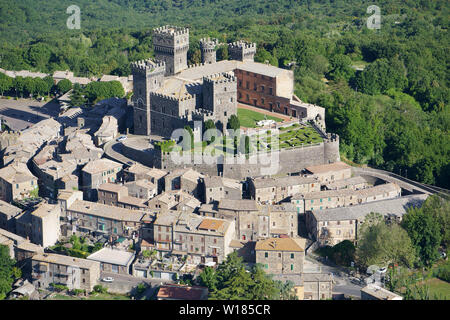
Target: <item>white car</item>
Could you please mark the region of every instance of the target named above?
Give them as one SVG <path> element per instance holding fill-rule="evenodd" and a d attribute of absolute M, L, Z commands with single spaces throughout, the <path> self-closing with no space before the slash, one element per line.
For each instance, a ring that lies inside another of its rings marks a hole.
<path fill-rule="evenodd" d="M 101 280 L 104 282 L 113 282 L 114 280 L 114 278 L 110 277 L 106 277 Z"/>
<path fill-rule="evenodd" d="M 121 141 L 127 139 L 127 136 L 123 136 L 125 135 L 119 137 L 115 140 L 117 141 Z"/>

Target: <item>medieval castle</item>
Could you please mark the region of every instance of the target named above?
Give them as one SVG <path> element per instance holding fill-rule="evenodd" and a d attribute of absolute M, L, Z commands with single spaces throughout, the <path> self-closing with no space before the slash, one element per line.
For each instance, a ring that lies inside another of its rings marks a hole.
<path fill-rule="evenodd" d="M 187 66 L 187 54 L 189 47 L 189 29 L 172 26 L 166 26 L 153 29 L 153 45 L 155 56 L 155 62 L 149 59 L 132 63 L 133 85 L 134 133 L 140 135 L 157 135 L 169 138 L 173 130 L 189 125 L 193 128 L 193 122 L 212 119 L 219 130 L 225 129 L 230 116 L 236 114 L 238 102 L 248 104 L 303 120 L 314 120 L 325 127 L 324 108 L 304 103 L 294 94 L 294 76 L 292 71 L 253 61 L 257 44 L 240 41 L 228 44 L 230 60 L 216 61 L 216 49 L 219 44 L 218 40 L 206 38 L 200 40 L 202 63 L 198 65 Z"/>

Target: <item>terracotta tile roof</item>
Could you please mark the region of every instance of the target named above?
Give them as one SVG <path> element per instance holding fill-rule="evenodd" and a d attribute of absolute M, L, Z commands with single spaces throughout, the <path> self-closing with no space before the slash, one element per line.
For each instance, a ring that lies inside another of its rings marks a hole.
<path fill-rule="evenodd" d="M 224 221 L 216 219 L 204 219 L 200 224 L 198 227 L 198 229 L 211 230 L 218 231 L 224 223 Z"/>
<path fill-rule="evenodd" d="M 301 248 L 299 244 L 291 238 L 269 238 L 263 240 L 257 241 L 255 248 L 255 250 L 274 251 L 292 251 L 303 252 L 305 248 Z"/>

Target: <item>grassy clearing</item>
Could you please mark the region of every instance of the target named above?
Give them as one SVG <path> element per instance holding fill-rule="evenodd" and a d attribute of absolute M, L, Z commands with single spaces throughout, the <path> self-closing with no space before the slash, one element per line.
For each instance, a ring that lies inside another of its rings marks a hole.
<path fill-rule="evenodd" d="M 241 108 L 238 108 L 237 113 L 237 115 L 239 119 L 241 127 L 251 128 L 255 128 L 256 126 L 256 122 L 261 120 L 268 119 L 273 120 L 277 122 L 281 122 L 284 120 L 283 119 L 272 116 L 266 115 L 265 114 L 250 110 Z"/>

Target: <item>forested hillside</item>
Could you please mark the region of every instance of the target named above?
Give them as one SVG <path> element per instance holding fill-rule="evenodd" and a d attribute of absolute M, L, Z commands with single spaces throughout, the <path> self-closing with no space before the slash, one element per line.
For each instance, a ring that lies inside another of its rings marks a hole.
<path fill-rule="evenodd" d="M 304 101 L 318 104 L 326 108 L 328 131 L 338 133 L 341 138 L 341 152 L 344 157 L 355 162 L 389 170 L 422 182 L 450 188 L 450 172 L 449 45 L 448 29 L 450 13 L 449 1 L 389 0 L 370 1 L 354 0 L 174 0 L 126 0 L 76 1 L 81 10 L 81 30 L 69 30 L 66 26 L 67 14 L 66 9 L 73 1 L 0 0 L 0 67 L 7 69 L 30 69 L 43 72 L 70 69 L 80 76 L 107 74 L 125 75 L 130 73 L 129 62 L 152 56 L 151 41 L 151 28 L 169 23 L 191 28 L 191 45 L 188 55 L 191 63 L 198 63 L 200 59 L 198 39 L 205 36 L 215 36 L 223 43 L 243 38 L 258 43 L 257 60 L 281 67 L 295 61 L 295 92 Z M 382 14 L 380 30 L 367 29 L 367 7 L 373 4 L 379 6 Z M 227 48 L 219 48 L 218 58 L 227 58 Z"/>

